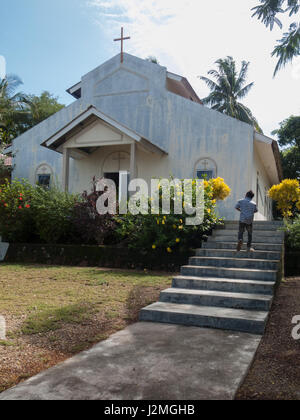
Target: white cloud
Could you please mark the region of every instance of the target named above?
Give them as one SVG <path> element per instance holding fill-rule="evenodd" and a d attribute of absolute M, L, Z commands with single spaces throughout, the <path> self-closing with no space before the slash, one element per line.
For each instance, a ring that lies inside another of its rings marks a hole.
<path fill-rule="evenodd" d="M 277 27 L 271 33 L 259 22 L 251 16 L 251 8 L 258 4 L 258 0 L 209 0 L 89 0 L 89 4 L 96 8 L 97 19 L 108 42 L 119 35 L 120 26 L 124 26 L 125 36 L 131 36 L 131 41 L 126 41 L 125 51 L 144 58 L 150 55 L 156 56 L 161 64 L 166 66 L 171 71 L 179 73 L 187 77 L 201 98 L 208 93 L 207 88 L 196 76 L 205 75 L 217 59 L 231 54 L 237 62 L 244 60 L 250 61 L 249 81 L 255 81 L 255 86 L 245 101 L 257 117 L 267 134 L 277 127 L 278 122 L 292 114 L 300 111 L 299 91 L 295 94 L 299 85 L 299 66 L 287 66 L 274 80 L 272 76 L 276 61 L 270 54 L 276 42 L 281 36 L 281 32 Z M 120 47 L 114 43 L 111 48 L 113 55 L 118 53 Z M 283 17 L 283 22 L 286 26 L 289 22 Z"/>

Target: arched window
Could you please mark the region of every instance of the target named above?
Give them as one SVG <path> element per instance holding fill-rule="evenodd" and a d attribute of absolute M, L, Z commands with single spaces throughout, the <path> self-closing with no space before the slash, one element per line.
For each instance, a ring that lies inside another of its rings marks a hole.
<path fill-rule="evenodd" d="M 130 155 L 128 152 L 124 151 L 116 151 L 111 153 L 105 158 L 105 159 L 103 163 L 102 172 L 103 176 L 107 173 L 118 173 L 121 171 L 127 170 L 128 171 L 130 167 Z"/>
<path fill-rule="evenodd" d="M 53 176 L 53 172 L 51 168 L 48 164 L 44 163 L 40 165 L 39 165 L 36 171 L 36 183 L 41 186 L 45 188 L 50 188 Z"/>
<path fill-rule="evenodd" d="M 209 179 L 217 177 L 217 166 L 215 161 L 209 158 L 203 158 L 198 161 L 197 162 L 195 166 L 194 175 L 196 178 L 203 179 Z"/>

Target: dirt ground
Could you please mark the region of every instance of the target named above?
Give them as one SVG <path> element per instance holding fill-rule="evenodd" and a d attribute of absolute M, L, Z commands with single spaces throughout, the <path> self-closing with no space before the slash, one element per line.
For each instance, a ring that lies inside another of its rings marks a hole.
<path fill-rule="evenodd" d="M 294 316 L 300 316 L 300 277 L 288 277 L 280 284 L 274 301 L 266 331 L 259 348 L 252 366 L 244 382 L 238 391 L 236 399 L 243 400 L 300 400 L 300 339 L 296 340 L 292 338 L 292 329 L 297 326 L 291 322 Z M 298 327 L 298 335 L 300 330 Z"/>
<path fill-rule="evenodd" d="M 137 321 L 139 312 L 145 306 L 158 300 L 160 291 L 170 286 L 172 277 L 168 273 L 142 272 L 131 270 L 112 270 L 96 268 L 60 267 L 34 265 L 0 264 L 0 313 L 5 319 L 7 326 L 6 341 L 0 340 L 0 392 L 78 353 L 107 338 L 114 333 Z"/>
<path fill-rule="evenodd" d="M 158 299 L 160 291 L 170 286 L 173 274 L 71 267 L 55 267 L 36 265 L 0 265 L 0 314 L 4 316 L 7 323 L 7 341 L 0 341 L 0 392 L 62 361 L 104 339 L 135 321 L 141 308 Z M 273 304 L 266 332 L 262 340 L 254 361 L 244 382 L 237 393 L 236 400 L 248 400 L 300 400 L 300 340 L 292 339 L 292 331 L 295 326 L 292 322 L 293 317 L 300 314 L 300 277 L 289 277 L 284 280 L 279 287 Z"/>

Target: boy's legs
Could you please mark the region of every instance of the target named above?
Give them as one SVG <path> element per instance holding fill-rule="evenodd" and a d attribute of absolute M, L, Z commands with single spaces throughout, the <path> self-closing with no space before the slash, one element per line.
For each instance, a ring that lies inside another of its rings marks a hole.
<path fill-rule="evenodd" d="M 239 225 L 238 240 L 237 251 L 239 252 L 241 250 L 243 243 L 243 235 L 246 227 L 245 223 L 240 222 Z"/>
<path fill-rule="evenodd" d="M 247 249 L 250 250 L 251 250 L 252 241 L 253 225 L 254 224 L 247 224 L 246 227 L 248 234 L 248 238 Z"/>

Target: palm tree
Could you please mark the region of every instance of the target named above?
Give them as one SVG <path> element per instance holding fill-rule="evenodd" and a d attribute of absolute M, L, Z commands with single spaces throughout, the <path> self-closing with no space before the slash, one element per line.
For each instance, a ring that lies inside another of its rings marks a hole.
<path fill-rule="evenodd" d="M 289 28 L 289 32 L 283 34 L 283 38 L 277 42 L 279 43 L 274 49 L 271 56 L 277 56 L 278 60 L 274 73 L 274 77 L 280 69 L 285 66 L 288 62 L 292 62 L 295 57 L 300 55 L 300 24 L 292 23 Z"/>
<path fill-rule="evenodd" d="M 19 134 L 21 127 L 25 124 L 28 117 L 28 111 L 26 108 L 26 97 L 22 93 L 16 92 L 17 88 L 23 83 L 17 75 L 7 75 L 4 79 L 0 79 L 0 138 L 1 144 L 10 142 L 12 138 Z"/>
<path fill-rule="evenodd" d="M 256 16 L 260 20 L 272 31 L 275 24 L 276 24 L 282 29 L 283 25 L 277 16 L 281 14 L 288 13 L 290 17 L 297 14 L 300 9 L 300 4 L 299 0 L 260 0 L 261 4 L 253 8 L 254 12 L 252 17 Z M 293 22 L 290 26 L 288 32 L 284 33 L 282 38 L 275 47 L 272 53 L 272 56 L 276 56 L 278 60 L 274 73 L 274 77 L 279 70 L 294 59 L 295 57 L 300 55 L 300 23 Z"/>
<path fill-rule="evenodd" d="M 250 62 L 243 61 L 240 71 L 237 71 L 235 62 L 232 57 L 229 56 L 224 59 L 220 59 L 216 61 L 218 70 L 211 70 L 207 73 L 213 76 L 215 81 L 209 78 L 201 76 L 199 78 L 204 81 L 211 91 L 209 95 L 202 100 L 204 104 L 208 105 L 213 109 L 244 122 L 253 125 L 257 131 L 262 132 L 255 118 L 249 108 L 240 102 L 239 101 L 245 97 L 253 86 L 253 82 L 246 85 L 246 79 Z"/>
<path fill-rule="evenodd" d="M 146 60 L 147 61 L 148 61 L 155 64 L 159 64 L 159 63 L 158 59 L 154 56 L 151 56 L 151 55 L 147 57 Z"/>

